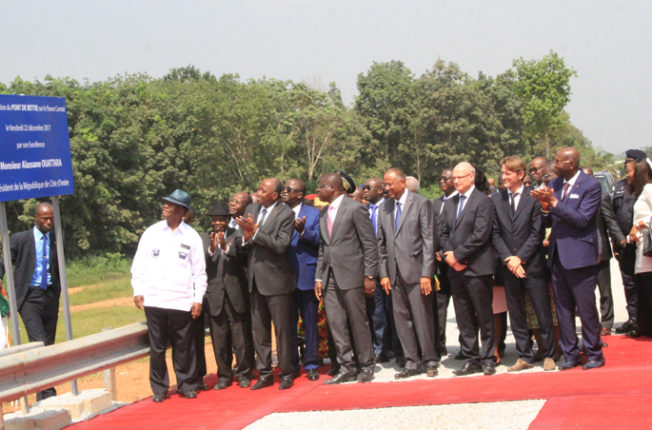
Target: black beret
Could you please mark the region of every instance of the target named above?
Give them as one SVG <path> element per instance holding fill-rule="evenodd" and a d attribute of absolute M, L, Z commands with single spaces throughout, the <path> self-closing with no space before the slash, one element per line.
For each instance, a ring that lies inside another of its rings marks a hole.
<path fill-rule="evenodd" d="M 647 154 L 643 151 L 638 149 L 630 149 L 626 151 L 626 158 L 630 158 L 638 161 L 643 160 L 647 158 Z"/>

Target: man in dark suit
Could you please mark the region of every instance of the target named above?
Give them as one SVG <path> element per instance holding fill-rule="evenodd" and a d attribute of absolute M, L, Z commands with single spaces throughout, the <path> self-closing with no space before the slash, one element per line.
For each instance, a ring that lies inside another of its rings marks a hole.
<path fill-rule="evenodd" d="M 245 191 L 240 191 L 233 194 L 228 203 L 229 207 L 229 211 L 231 216 L 229 223 L 229 227 L 237 231 L 240 228 L 236 222 L 236 218 L 242 216 L 244 212 L 248 205 L 252 203 L 252 199 L 249 193 Z"/>
<path fill-rule="evenodd" d="M 46 202 L 40 202 L 37 207 L 35 213 L 35 226 L 31 229 L 13 234 L 10 239 L 11 259 L 14 266 L 14 274 L 16 305 L 25 326 L 29 342 L 42 341 L 46 346 L 54 344 L 58 317 L 60 290 L 59 273 L 56 246 L 56 238 L 51 230 L 54 222 L 53 210 L 51 204 Z M 56 390 L 52 387 L 37 393 L 37 401 L 56 395 Z M 0 287 L 5 273 L 4 260 L 0 259 Z"/>
<path fill-rule="evenodd" d="M 612 237 L 614 248 L 619 264 L 626 300 L 626 307 L 628 314 L 628 320 L 620 327 L 615 330 L 617 334 L 626 334 L 636 337 L 640 335 L 638 324 L 638 300 L 636 287 L 634 281 L 635 253 L 636 245 L 629 242 L 618 235 Z M 629 233 L 633 224 L 633 207 L 637 197 L 629 193 L 625 177 L 615 184 L 612 202 L 618 225 L 623 238 Z M 643 151 L 635 149 L 626 150 L 625 167 L 629 163 L 647 159 L 647 154 Z"/>
<path fill-rule="evenodd" d="M 544 248 L 542 243 L 545 230 L 542 219 L 540 203 L 528 194 L 530 190 L 523 186 L 526 165 L 519 157 L 511 156 L 501 159 L 501 170 L 502 182 L 505 188 L 491 196 L 496 212 L 496 217 L 492 237 L 492 243 L 503 263 L 501 266 L 511 327 L 516 343 L 516 348 L 520 358 L 507 371 L 519 371 L 533 367 L 534 355 L 526 322 L 525 301 L 525 294 L 529 295 L 540 325 L 542 342 L 539 346 L 544 359 L 543 368 L 547 371 L 555 370 L 553 325 L 548 290 L 548 271 L 546 265 Z"/>
<path fill-rule="evenodd" d="M 296 285 L 289 256 L 289 251 L 295 220 L 293 211 L 279 201 L 282 190 L 282 183 L 274 177 L 262 181 L 257 193 L 260 204 L 252 203 L 245 211 L 245 215 L 235 220 L 242 230 L 242 243 L 248 254 L 248 287 L 250 295 L 251 315 L 254 347 L 256 352 L 256 364 L 261 378 L 250 388 L 256 390 L 273 385 L 271 339 L 271 323 L 274 323 L 280 378 L 279 389 L 288 389 L 293 385 L 292 346 L 292 330 L 290 317 L 293 295 Z"/>
<path fill-rule="evenodd" d="M 566 361 L 559 369 L 566 370 L 580 365 L 581 361 L 575 322 L 575 307 L 581 319 L 583 345 L 589 360 L 583 367 L 587 370 L 605 365 L 600 334 L 600 324 L 595 301 L 595 292 L 599 244 L 596 226 L 596 219 L 601 200 L 601 186 L 597 180 L 581 171 L 579 167 L 580 157 L 576 149 L 569 147 L 558 151 L 554 160 L 557 177 L 550 182 L 551 188 L 545 187 L 532 191 L 531 195 L 541 202 L 544 215 L 544 222 L 552 228 L 549 240 L 549 254 L 548 263 L 551 268 L 553 289 L 560 330 L 560 344 Z"/>
<path fill-rule="evenodd" d="M 249 388 L 254 363 L 250 361 L 252 348 L 250 320 L 248 315 L 249 309 L 243 260 L 243 256 L 234 242 L 236 239 L 235 230 L 227 226 L 231 217 L 227 204 L 219 202 L 210 211 L 212 230 L 201 235 L 206 262 L 207 287 L 204 299 L 204 311 L 209 317 L 209 324 L 214 353 L 217 365 L 217 382 L 214 388 L 218 390 L 225 389 L 233 383 L 232 363 L 234 351 L 236 358 L 236 377 L 240 388 Z"/>
<path fill-rule="evenodd" d="M 294 275 L 297 285 L 291 313 L 291 322 L 293 331 L 293 365 L 295 370 L 299 370 L 299 360 L 297 344 L 297 325 L 300 312 L 303 323 L 305 344 L 303 360 L 303 365 L 309 380 L 313 381 L 320 378 L 317 369 L 319 365 L 318 348 L 319 344 L 318 333 L 318 309 L 319 303 L 314 294 L 314 283 L 320 237 L 319 228 L 319 210 L 302 202 L 306 192 L 306 185 L 304 181 L 297 179 L 290 179 L 286 183 L 282 193 L 282 199 L 294 212 L 295 219 L 289 253 Z"/>
<path fill-rule="evenodd" d="M 319 300 L 324 299 L 327 321 L 335 344 L 340 371 L 331 379 L 324 383 L 333 384 L 356 380 L 356 370 L 353 358 L 353 348 L 361 369 L 357 377 L 358 382 L 370 382 L 373 378 L 374 356 L 370 330 L 365 308 L 365 295 L 370 296 L 375 292 L 378 260 L 378 250 L 372 224 L 365 207 L 361 204 L 345 196 L 342 176 L 336 173 L 331 173 L 322 176 L 319 181 L 318 192 L 319 199 L 330 203 L 320 211 L 320 242 L 315 285 L 315 295 Z"/>
<path fill-rule="evenodd" d="M 392 358 L 396 358 L 400 368 L 404 366 L 404 360 L 399 339 L 397 335 L 393 314 L 393 309 L 391 299 L 391 293 L 389 296 L 380 288 L 379 279 L 377 279 L 377 286 L 373 295 L 367 298 L 367 311 L 371 328 L 376 363 L 389 361 Z M 367 208 L 377 237 L 377 230 L 379 209 L 385 200 L 383 181 L 379 178 L 373 177 L 366 180 L 363 188 L 364 192 L 364 198 L 368 203 Z"/>
<path fill-rule="evenodd" d="M 463 162 L 454 167 L 453 180 L 458 195 L 445 204 L 439 223 L 439 236 L 445 262 L 449 265 L 448 275 L 451 287 L 457 323 L 460 331 L 462 351 L 466 359 L 464 366 L 453 372 L 457 375 L 466 375 L 482 371 L 486 375 L 495 374 L 496 358 L 494 354 L 495 334 L 492 307 L 492 299 L 493 295 L 491 281 L 494 270 L 494 258 L 490 243 L 490 239 L 494 217 L 493 204 L 487 195 L 475 188 L 475 169 L 467 162 Z M 482 342 L 482 349 L 479 348 L 478 328 Z"/>
<path fill-rule="evenodd" d="M 451 294 L 450 284 L 447 274 L 449 268 L 439 252 L 437 245 L 436 262 L 437 276 L 440 283 L 440 289 L 435 294 L 434 298 L 436 330 L 436 348 L 440 357 L 447 355 L 446 340 L 446 330 L 447 310 L 449 305 Z M 453 169 L 445 169 L 442 173 L 439 179 L 439 187 L 444 194 L 433 201 L 433 230 L 438 240 L 438 229 L 439 221 L 445 202 L 457 194 L 452 179 L 453 173 Z"/>
<path fill-rule="evenodd" d="M 402 379 L 422 373 L 425 369 L 427 376 L 434 377 L 438 372 L 439 357 L 435 349 L 435 332 L 432 301 L 432 279 L 435 271 L 434 258 L 435 247 L 433 235 L 432 210 L 430 201 L 424 197 L 407 190 L 405 174 L 399 168 L 391 168 L 384 174 L 384 186 L 388 197 L 379 210 L 378 223 L 379 272 L 381 286 L 387 295 L 391 290 L 395 324 L 406 361 L 405 368 L 395 375 L 395 379 Z"/>

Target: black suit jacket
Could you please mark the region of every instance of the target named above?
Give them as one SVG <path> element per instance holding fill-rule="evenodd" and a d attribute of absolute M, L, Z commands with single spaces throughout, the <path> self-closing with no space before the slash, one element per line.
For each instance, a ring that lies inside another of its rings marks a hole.
<path fill-rule="evenodd" d="M 496 216 L 492 236 L 492 243 L 498 254 L 503 268 L 505 258 L 513 255 L 518 256 L 521 260 L 527 276 L 546 276 L 547 270 L 543 241 L 545 233 L 541 212 L 541 205 L 537 200 L 530 196 L 530 188 L 525 188 L 521 196 L 514 215 L 512 215 L 508 193 L 506 189 L 493 194 L 491 198 L 494 204 Z"/>
<path fill-rule="evenodd" d="M 14 279 L 17 302 L 17 309 L 20 310 L 26 298 L 31 280 L 33 276 L 36 264 L 36 256 L 33 228 L 25 231 L 19 232 L 11 235 L 10 240 L 11 258 L 14 269 Z M 56 238 L 53 231 L 50 231 L 50 271 L 52 282 L 51 287 L 59 298 L 61 287 L 60 286 L 58 264 L 58 259 L 56 249 Z M 5 271 L 4 260 L 0 258 L 0 279 L 4 277 Z"/>
<path fill-rule="evenodd" d="M 248 302 L 246 292 L 246 280 L 244 268 L 245 261 L 241 251 L 241 247 L 236 247 L 234 243 L 235 239 L 235 229 L 227 228 L 225 235 L 228 247 L 228 254 L 221 252 L 219 246 L 212 256 L 207 252 L 210 246 L 210 231 L 201 235 L 205 255 L 207 278 L 207 288 L 204 298 L 208 308 L 208 313 L 213 316 L 219 316 L 223 309 L 224 298 L 228 296 L 229 300 L 236 312 L 243 313 L 248 310 Z"/>
<path fill-rule="evenodd" d="M 610 236 L 615 243 L 615 246 L 625 239 L 616 218 L 610 196 L 607 192 L 602 192 L 600 209 L 597 216 L 597 225 L 599 236 L 599 257 L 600 261 L 606 261 L 613 257 L 609 241 Z"/>
<path fill-rule="evenodd" d="M 291 242 L 295 219 L 294 212 L 286 205 L 279 201 L 267 216 L 264 223 L 259 228 L 254 238 L 247 243 L 244 248 L 248 255 L 248 269 L 247 274 L 249 292 L 253 290 L 254 280 L 261 295 L 276 295 L 292 293 L 297 287 L 289 257 L 289 249 Z M 244 216 L 250 215 L 256 221 L 262 207 L 258 204 L 253 203 L 247 206 Z M 240 228 L 237 235 L 241 237 L 242 233 Z M 241 244 L 241 238 L 235 242 Z"/>
<path fill-rule="evenodd" d="M 468 267 L 464 270 L 464 275 L 473 276 L 482 276 L 494 274 L 494 254 L 490 243 L 495 211 L 491 200 L 486 194 L 474 189 L 465 204 L 460 218 L 456 220 L 457 209 L 459 202 L 459 194 L 455 196 L 445 204 L 439 222 L 439 235 L 442 252 L 454 251 L 455 259 Z"/>

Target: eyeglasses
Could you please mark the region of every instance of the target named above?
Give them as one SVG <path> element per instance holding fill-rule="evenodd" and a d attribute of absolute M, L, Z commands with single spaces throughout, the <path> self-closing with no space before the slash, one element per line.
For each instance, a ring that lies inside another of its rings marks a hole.
<path fill-rule="evenodd" d="M 468 173 L 468 174 L 461 176 L 452 176 L 452 178 L 454 181 L 459 180 L 461 180 L 471 175 L 473 173 Z"/>

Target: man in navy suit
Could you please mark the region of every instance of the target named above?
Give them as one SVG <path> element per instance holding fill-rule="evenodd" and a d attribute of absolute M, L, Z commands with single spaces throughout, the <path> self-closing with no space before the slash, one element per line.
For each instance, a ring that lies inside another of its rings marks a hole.
<path fill-rule="evenodd" d="M 290 179 L 286 183 L 282 193 L 282 199 L 294 212 L 295 216 L 294 229 L 289 250 L 289 255 L 297 285 L 291 313 L 291 322 L 294 332 L 293 339 L 295 343 L 293 361 L 294 368 L 298 371 L 299 365 L 298 350 L 296 346 L 297 336 L 297 324 L 299 311 L 303 322 L 305 345 L 303 363 L 308 379 L 312 381 L 319 379 L 317 369 L 319 365 L 318 348 L 318 307 L 319 303 L 314 294 L 315 275 L 320 238 L 319 225 L 319 210 L 302 202 L 306 192 L 306 185 L 304 181 L 297 179 Z"/>
<path fill-rule="evenodd" d="M 548 263 L 551 268 L 553 288 L 560 329 L 560 343 L 566 362 L 559 368 L 564 370 L 579 366 L 581 362 L 575 323 L 575 307 L 581 319 L 583 343 L 588 359 L 582 368 L 589 369 L 605 365 L 600 334 L 601 328 L 595 301 L 595 292 L 599 246 L 596 225 L 596 219 L 601 201 L 601 186 L 596 179 L 582 172 L 579 168 L 580 157 L 576 149 L 569 147 L 558 150 L 554 161 L 557 177 L 549 183 L 551 188 L 545 187 L 532 191 L 532 196 L 541 201 L 545 224 L 552 227 L 549 239 L 549 256 Z"/>
<path fill-rule="evenodd" d="M 544 357 L 543 369 L 549 371 L 555 370 L 553 325 L 548 290 L 548 270 L 546 266 L 545 253 L 542 243 L 545 229 L 543 225 L 540 203 L 528 194 L 530 190 L 524 187 L 523 182 L 526 166 L 520 157 L 510 156 L 501 160 L 501 169 L 502 183 L 506 188 L 491 196 L 496 212 L 495 224 L 492 233 L 492 243 L 502 262 L 501 268 L 503 276 L 511 328 L 514 335 L 519 356 L 517 362 L 507 371 L 520 371 L 533 367 L 534 355 L 526 322 L 525 299 L 526 294 L 530 297 L 541 328 L 542 343 L 539 348 Z"/>

